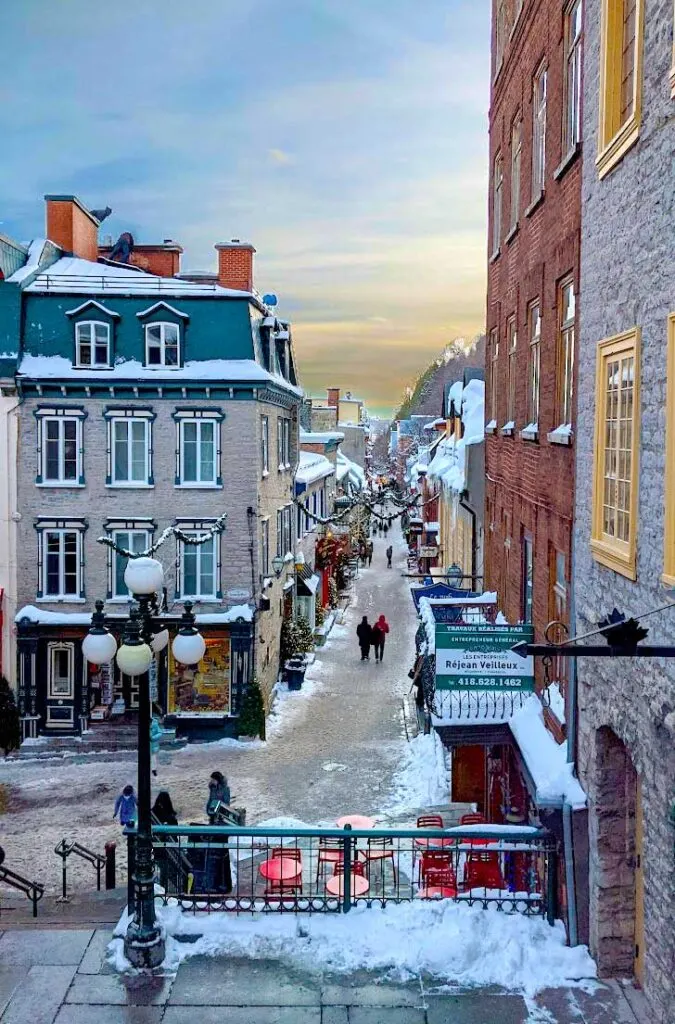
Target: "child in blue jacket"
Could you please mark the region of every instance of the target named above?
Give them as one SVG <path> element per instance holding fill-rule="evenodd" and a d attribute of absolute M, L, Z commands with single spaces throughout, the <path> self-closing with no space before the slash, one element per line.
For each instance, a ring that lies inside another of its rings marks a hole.
<path fill-rule="evenodd" d="M 119 813 L 120 822 L 123 827 L 135 824 L 137 813 L 137 800 L 132 785 L 126 785 L 122 792 L 117 798 L 115 802 L 113 819 L 115 819 Z"/>

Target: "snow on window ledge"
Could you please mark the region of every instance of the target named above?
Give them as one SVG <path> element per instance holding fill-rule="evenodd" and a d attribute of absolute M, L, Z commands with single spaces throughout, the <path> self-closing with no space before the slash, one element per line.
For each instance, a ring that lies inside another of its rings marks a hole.
<path fill-rule="evenodd" d="M 497 423 L 495 419 L 492 419 L 486 424 L 484 429 L 486 434 L 494 434 L 497 426 Z"/>
<path fill-rule="evenodd" d="M 528 423 L 520 432 L 520 436 L 522 439 L 534 441 L 538 440 L 539 433 L 538 424 L 536 423 Z"/>
<path fill-rule="evenodd" d="M 515 428 L 515 423 L 511 420 L 504 424 L 500 432 L 502 436 L 513 436 Z"/>
<path fill-rule="evenodd" d="M 264 479 L 268 477 L 269 475 L 269 471 L 266 469 L 262 471 L 262 478 Z"/>
<path fill-rule="evenodd" d="M 561 424 L 554 430 L 547 434 L 547 438 L 550 443 L 558 444 L 568 446 L 572 444 L 573 435 L 572 426 L 571 424 Z"/>

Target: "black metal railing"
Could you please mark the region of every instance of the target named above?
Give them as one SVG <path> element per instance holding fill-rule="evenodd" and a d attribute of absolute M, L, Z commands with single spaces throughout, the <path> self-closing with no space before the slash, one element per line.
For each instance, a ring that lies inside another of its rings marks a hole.
<path fill-rule="evenodd" d="M 29 880 L 5 867 L 4 865 L 0 865 L 0 883 L 4 883 L 13 888 L 24 893 L 32 903 L 32 917 L 37 918 L 37 904 L 44 894 L 44 887 L 42 884 Z"/>
<path fill-rule="evenodd" d="M 99 854 L 74 841 L 70 842 L 64 838 L 55 848 L 54 852 L 62 859 L 62 900 L 68 900 L 67 887 L 67 866 L 68 858 L 72 855 L 76 855 L 94 867 L 97 875 L 97 890 L 101 891 L 101 873 L 107 863 L 107 856 Z"/>
<path fill-rule="evenodd" d="M 153 847 L 164 901 L 174 900 L 187 909 L 244 912 L 267 910 L 300 912 L 347 911 L 354 905 L 380 906 L 414 900 L 445 898 L 531 916 L 544 916 L 552 924 L 557 914 L 557 849 L 554 837 L 544 829 L 481 825 L 452 828 L 382 829 L 327 828 L 277 829 L 193 825 L 153 827 Z M 129 834 L 132 866 L 134 833 Z"/>

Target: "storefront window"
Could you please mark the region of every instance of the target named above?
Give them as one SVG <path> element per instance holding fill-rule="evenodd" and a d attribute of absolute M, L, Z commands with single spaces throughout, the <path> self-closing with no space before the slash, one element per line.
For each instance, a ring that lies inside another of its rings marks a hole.
<path fill-rule="evenodd" d="M 230 713 L 231 660 L 230 637 L 205 637 L 206 651 L 203 660 L 195 667 L 187 667 L 177 663 L 170 651 L 169 656 L 169 690 L 168 709 L 169 713 Z"/>

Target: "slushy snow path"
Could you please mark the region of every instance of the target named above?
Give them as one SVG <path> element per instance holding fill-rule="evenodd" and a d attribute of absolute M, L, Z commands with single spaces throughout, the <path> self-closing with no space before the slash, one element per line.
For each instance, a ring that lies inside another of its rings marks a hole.
<path fill-rule="evenodd" d="M 246 806 L 248 824 L 283 818 L 310 823 L 331 823 L 345 813 L 361 813 L 383 820 L 391 813 L 430 805 L 427 797 L 450 799 L 444 781 L 444 766 L 432 739 L 425 737 L 417 750 L 410 748 L 403 735 L 401 706 L 410 685 L 407 673 L 413 662 L 416 621 L 405 566 L 405 546 L 397 526 L 384 539 L 376 538 L 372 568 L 362 571 L 343 625 L 335 625 L 327 645 L 318 652 L 302 692 L 282 694 L 270 718 L 267 743 L 242 744 L 232 741 L 192 745 L 171 754 L 162 753 L 153 789 L 168 788 L 181 822 L 203 822 L 209 774 L 217 768 L 228 776 L 235 806 Z M 20 762 L 0 760 L 0 782 L 9 787 L 9 809 L 0 819 L 0 841 L 9 867 L 56 890 L 60 882 L 60 860 L 52 851 L 64 836 L 102 853 L 106 840 L 118 840 L 118 885 L 125 877 L 125 846 L 119 825 L 112 820 L 114 798 L 126 783 L 136 784 L 136 768 L 132 756 L 122 753 L 112 761 L 93 757 L 77 764 L 61 759 Z M 390 624 L 383 664 L 361 662 L 355 630 L 364 613 L 373 621 L 383 612 Z M 69 866 L 69 887 L 91 890 L 95 876 L 90 867 L 72 857 Z M 385 550 L 391 540 L 395 549 L 394 568 L 387 570 Z M 407 785 L 417 779 L 417 789 Z"/>

